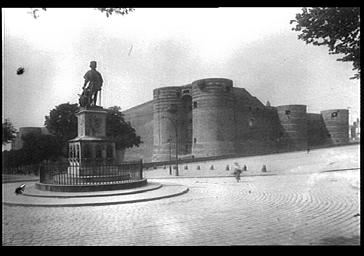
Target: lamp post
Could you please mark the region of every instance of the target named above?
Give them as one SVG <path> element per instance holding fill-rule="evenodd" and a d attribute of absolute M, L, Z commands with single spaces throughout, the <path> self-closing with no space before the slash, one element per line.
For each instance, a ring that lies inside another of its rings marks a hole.
<path fill-rule="evenodd" d="M 178 133 L 177 120 L 175 119 L 170 118 L 170 117 L 163 116 L 161 117 L 169 120 L 171 120 L 169 121 L 173 124 L 175 131 L 175 135 L 176 147 L 175 151 L 176 155 L 176 176 L 179 176 L 178 161 Z M 171 157 L 171 152 L 170 155 Z"/>
<path fill-rule="evenodd" d="M 168 139 L 169 145 L 169 164 L 170 162 L 169 167 L 169 174 L 172 175 L 171 160 L 171 138 Z"/>

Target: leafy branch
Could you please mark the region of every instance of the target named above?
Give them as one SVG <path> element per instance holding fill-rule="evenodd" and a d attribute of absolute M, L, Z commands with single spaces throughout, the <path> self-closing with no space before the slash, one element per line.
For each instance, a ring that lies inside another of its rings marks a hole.
<path fill-rule="evenodd" d="M 302 8 L 302 13 L 296 14 L 296 19 L 290 21 L 290 24 L 296 23 L 295 27 L 291 29 L 302 33 L 298 35 L 298 39 L 305 41 L 307 44 L 311 44 L 319 46 L 324 45 L 328 46 L 329 50 L 329 54 L 342 54 L 345 56 L 336 60 L 339 61 L 348 62 L 353 62 L 353 70 L 357 70 L 357 73 L 349 79 L 359 79 L 361 70 L 360 65 L 360 8 L 316 7 L 314 8 Z"/>

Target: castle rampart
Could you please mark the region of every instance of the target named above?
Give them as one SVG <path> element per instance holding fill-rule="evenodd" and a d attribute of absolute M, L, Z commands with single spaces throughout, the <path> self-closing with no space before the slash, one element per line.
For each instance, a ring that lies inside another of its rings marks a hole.
<path fill-rule="evenodd" d="M 245 153 L 250 154 L 273 153 L 281 149 L 295 150 L 306 149 L 311 146 L 347 143 L 349 139 L 348 111 L 344 109 L 324 110 L 319 114 L 307 112 L 307 105 L 297 105 L 266 106 L 244 88 L 233 87 L 233 81 L 225 78 L 208 78 L 198 80 L 184 86 L 173 86 L 157 88 L 153 92 L 153 100 L 125 111 L 125 119 L 130 122 L 144 142 L 138 147 L 126 150 L 125 160 L 131 160 L 143 157 L 145 162 L 154 161 L 167 161 L 174 158 L 177 144 L 179 158 L 219 156 L 224 155 Z"/>

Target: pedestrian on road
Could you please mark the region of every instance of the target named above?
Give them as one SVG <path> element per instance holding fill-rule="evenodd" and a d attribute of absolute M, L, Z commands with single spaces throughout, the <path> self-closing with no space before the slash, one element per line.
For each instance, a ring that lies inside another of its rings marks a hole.
<path fill-rule="evenodd" d="M 240 176 L 242 172 L 242 170 L 240 166 L 236 161 L 234 164 L 234 170 L 233 174 L 234 174 L 237 181 L 238 182 L 240 182 Z"/>
<path fill-rule="evenodd" d="M 244 164 L 243 171 L 247 171 L 247 166 L 245 165 Z"/>
<path fill-rule="evenodd" d="M 263 172 L 267 172 L 266 165 L 263 165 L 261 172 L 262 171 Z"/>

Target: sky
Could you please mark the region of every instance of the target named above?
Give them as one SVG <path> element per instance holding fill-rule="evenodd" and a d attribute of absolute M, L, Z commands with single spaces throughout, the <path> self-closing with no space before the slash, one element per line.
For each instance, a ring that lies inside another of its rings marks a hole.
<path fill-rule="evenodd" d="M 346 108 L 350 110 L 350 123 L 360 116 L 360 81 L 348 79 L 353 76 L 352 63 L 335 61 L 341 55 L 329 55 L 327 46 L 314 46 L 297 39 L 298 32 L 291 30 L 290 20 L 295 19 L 295 14 L 301 12 L 301 8 L 144 8 L 139 8 L 127 15 L 113 15 L 107 18 L 105 14 L 91 8 L 50 8 L 39 13 L 39 18 L 35 19 L 29 14 L 30 8 L 2 8 L 2 64 L 3 79 L 2 84 L 3 119 L 8 118 L 16 128 L 28 126 L 43 126 L 46 115 L 57 105 L 68 102 L 78 103 L 78 94 L 82 93 L 83 76 L 89 68 L 89 62 L 93 60 L 97 61 L 97 70 L 102 74 L 104 81 L 101 97 L 101 105 L 105 107 L 120 106 L 122 111 L 153 99 L 153 89 L 166 86 L 181 86 L 203 78 L 220 77 L 233 80 L 234 87 L 244 88 L 263 103 L 269 100 L 272 106 L 291 104 L 306 104 L 308 112 L 315 113 L 328 109 Z M 25 71 L 23 75 L 16 75 L 17 67 L 24 67 Z"/>

